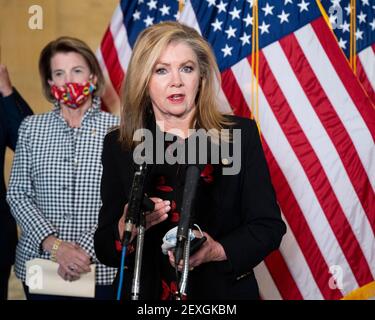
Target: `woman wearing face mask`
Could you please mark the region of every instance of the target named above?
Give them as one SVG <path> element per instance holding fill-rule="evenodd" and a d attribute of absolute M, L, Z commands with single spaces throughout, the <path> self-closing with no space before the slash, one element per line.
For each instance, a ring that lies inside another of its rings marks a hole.
<path fill-rule="evenodd" d="M 7 197 L 13 215 L 22 231 L 16 254 L 15 270 L 17 277 L 23 281 L 27 299 L 62 299 L 66 297 L 36 295 L 30 294 L 25 284 L 26 274 L 25 262 L 36 258 L 51 259 L 59 264 L 58 273 L 65 281 L 72 281 L 79 279 L 82 274 L 90 271 L 90 264 L 96 264 L 96 299 L 110 299 L 114 297 L 110 286 L 116 271 L 99 263 L 94 252 L 93 237 L 96 228 L 98 215 L 101 203 L 99 192 L 102 169 L 101 164 L 101 154 L 103 139 L 109 129 L 118 123 L 117 117 L 101 111 L 99 97 L 104 87 L 104 78 L 94 54 L 85 43 L 75 38 L 61 37 L 47 45 L 40 54 L 39 67 L 44 95 L 54 106 L 53 110 L 47 113 L 26 118 L 19 129 L 19 138 L 16 149 Z"/>

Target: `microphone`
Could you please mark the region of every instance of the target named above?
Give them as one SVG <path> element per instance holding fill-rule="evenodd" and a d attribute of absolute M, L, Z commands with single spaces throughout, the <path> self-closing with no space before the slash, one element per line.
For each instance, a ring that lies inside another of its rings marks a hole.
<path fill-rule="evenodd" d="M 185 184 L 183 194 L 180 219 L 176 235 L 177 239 L 175 250 L 175 262 L 177 266 L 183 256 L 183 253 L 186 241 L 188 239 L 190 226 L 190 219 L 192 212 L 194 204 L 196 192 L 201 171 L 200 166 L 196 165 L 189 165 L 186 172 Z"/>
<path fill-rule="evenodd" d="M 139 225 L 140 212 L 144 209 L 147 210 L 154 210 L 154 204 L 151 200 L 144 196 L 144 188 L 145 180 L 147 172 L 147 163 L 142 164 L 138 165 L 134 175 L 128 203 L 128 208 L 125 220 L 125 227 L 122 239 L 123 246 L 127 245 L 130 241 L 132 233 L 133 227 Z"/>

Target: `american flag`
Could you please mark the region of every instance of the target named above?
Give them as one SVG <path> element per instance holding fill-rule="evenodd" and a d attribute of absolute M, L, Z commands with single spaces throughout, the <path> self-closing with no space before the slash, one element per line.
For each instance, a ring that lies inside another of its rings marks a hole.
<path fill-rule="evenodd" d="M 263 299 L 339 299 L 356 289 L 374 281 L 375 271 L 375 149 L 374 145 L 375 127 L 375 110 L 354 74 L 314 0 L 262 0 L 258 2 L 259 12 L 259 120 L 263 145 L 277 196 L 288 231 L 282 242 L 280 249 L 269 256 L 255 270 Z M 98 57 L 111 82 L 109 92 L 118 93 L 123 79 L 126 75 L 127 66 L 137 34 L 145 27 L 164 20 L 178 20 L 195 28 L 209 41 L 215 52 L 222 76 L 221 109 L 246 117 L 251 116 L 251 55 L 253 18 L 252 14 L 253 0 L 186 0 L 183 12 L 178 12 L 178 1 L 157 0 L 122 0 L 115 13 L 98 52 Z"/>
<path fill-rule="evenodd" d="M 356 63 L 356 75 L 374 104 L 375 102 L 375 2 L 372 0 L 356 0 L 356 27 L 354 31 L 355 35 L 357 56 Z M 326 11 L 340 47 L 344 52 L 349 60 L 350 55 L 350 15 L 351 13 L 350 0 L 321 0 L 322 4 Z"/>

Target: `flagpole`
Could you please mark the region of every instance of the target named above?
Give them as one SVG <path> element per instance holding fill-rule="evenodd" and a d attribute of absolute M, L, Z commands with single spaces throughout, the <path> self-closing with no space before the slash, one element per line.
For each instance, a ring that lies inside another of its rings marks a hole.
<path fill-rule="evenodd" d="M 253 19 L 252 38 L 252 44 L 251 67 L 252 71 L 251 80 L 251 119 L 255 119 L 260 134 L 259 111 L 259 32 L 258 23 L 259 25 L 258 16 L 258 0 L 254 0 L 253 4 L 252 15 Z"/>
<path fill-rule="evenodd" d="M 351 28 L 352 46 L 351 50 L 352 58 L 351 56 L 352 68 L 352 69 L 355 75 L 356 73 L 356 0 L 351 0 L 351 18 L 352 24 Z"/>
<path fill-rule="evenodd" d="M 255 30 L 256 29 L 255 24 L 256 24 L 255 19 L 255 9 L 256 3 L 253 3 L 252 16 L 253 20 L 252 33 L 252 45 L 251 64 L 251 72 L 252 70 L 251 79 L 251 119 L 254 119 L 254 79 L 255 61 L 255 49 L 256 45 L 255 43 L 256 39 L 256 35 Z"/>
<path fill-rule="evenodd" d="M 255 99 L 256 99 L 255 103 L 256 107 L 256 122 L 258 127 L 259 133 L 260 135 L 260 126 L 259 107 L 259 30 L 258 26 L 259 24 L 258 17 L 259 19 L 258 10 L 258 5 L 256 0 L 257 7 L 256 10 L 256 42 L 256 66 L 255 64 L 256 70 L 256 80 L 255 84 L 256 88 L 256 94 Z"/>
<path fill-rule="evenodd" d="M 180 14 L 183 10 L 185 5 L 185 0 L 179 0 L 179 12 Z"/>

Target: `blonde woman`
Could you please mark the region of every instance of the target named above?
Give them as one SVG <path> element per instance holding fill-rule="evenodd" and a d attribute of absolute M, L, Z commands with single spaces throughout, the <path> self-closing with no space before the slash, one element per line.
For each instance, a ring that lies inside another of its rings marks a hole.
<path fill-rule="evenodd" d="M 174 153 L 168 147 L 171 143 L 186 147 L 194 136 L 192 129 L 199 129 L 219 133 L 221 129 L 240 130 L 241 143 L 237 155 L 240 162 L 239 172 L 232 174 L 223 174 L 226 163 L 225 159 L 217 163 L 208 162 L 201 173 L 192 223 L 198 224 L 207 240 L 189 259 L 190 271 L 187 289 L 187 299 L 258 299 L 258 288 L 252 269 L 272 251 L 278 248 L 285 229 L 278 207 L 255 123 L 251 120 L 220 114 L 216 98 L 220 74 L 213 54 L 207 42 L 193 29 L 175 22 L 166 22 L 152 26 L 141 33 L 135 45 L 127 74 L 123 95 L 124 99 L 120 127 L 106 136 L 103 149 L 102 206 L 99 218 L 99 225 L 95 235 L 95 248 L 100 261 L 113 267 L 119 267 L 121 254 L 119 245 L 124 229 L 124 215 L 134 172 L 133 155 L 139 142 L 133 140 L 134 133 L 141 128 L 149 129 L 153 137 L 162 136 L 165 149 L 165 157 Z M 154 157 L 145 188 L 147 193 L 155 203 L 155 210 L 146 214 L 146 229 L 141 280 L 140 297 L 144 299 L 174 299 L 177 289 L 174 267 L 174 258 L 171 252 L 166 255 L 162 253 L 161 246 L 164 234 L 179 223 L 186 168 L 186 161 L 170 164 L 166 161 L 158 162 Z M 130 295 L 134 255 L 129 244 L 128 250 L 123 299 L 129 299 Z M 221 146 L 234 143 L 232 135 L 224 135 L 220 142 Z M 153 154 L 159 152 L 160 144 L 154 142 L 150 146 Z M 195 150 L 187 149 L 190 156 Z"/>

